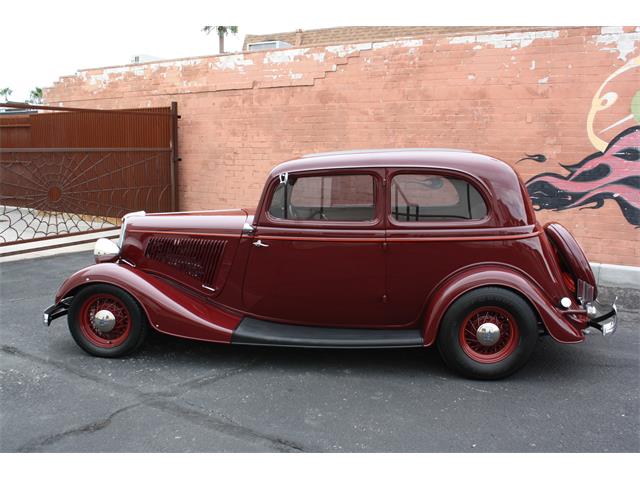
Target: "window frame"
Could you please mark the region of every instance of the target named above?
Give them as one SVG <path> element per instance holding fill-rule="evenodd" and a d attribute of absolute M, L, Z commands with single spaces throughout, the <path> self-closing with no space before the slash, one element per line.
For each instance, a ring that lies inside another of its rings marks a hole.
<path fill-rule="evenodd" d="M 388 169 L 386 179 L 387 188 L 386 197 L 387 220 L 389 227 L 404 229 L 444 229 L 462 227 L 481 227 L 486 226 L 492 222 L 494 216 L 492 203 L 493 197 L 485 184 L 476 177 L 460 171 L 451 169 L 441 168 L 397 167 L 399 168 Z M 486 210 L 485 216 L 480 219 L 459 219 L 447 221 L 399 221 L 394 218 L 392 206 L 392 189 L 393 179 L 400 175 L 435 175 L 447 178 L 462 180 L 466 182 L 476 189 L 485 204 Z"/>
<path fill-rule="evenodd" d="M 289 177 L 301 178 L 306 177 L 336 176 L 345 175 L 366 175 L 372 177 L 374 182 L 373 195 L 374 215 L 373 219 L 356 221 L 352 220 L 346 221 L 306 220 L 276 218 L 269 213 L 274 194 L 280 182 L 278 177 L 271 179 L 264 196 L 265 200 L 261 208 L 259 226 L 265 226 L 293 228 L 338 229 L 351 229 L 355 228 L 370 229 L 380 227 L 384 219 L 384 200 L 383 184 L 385 176 L 384 169 L 374 168 L 346 168 L 344 169 L 330 169 L 295 171 L 288 172 Z"/>

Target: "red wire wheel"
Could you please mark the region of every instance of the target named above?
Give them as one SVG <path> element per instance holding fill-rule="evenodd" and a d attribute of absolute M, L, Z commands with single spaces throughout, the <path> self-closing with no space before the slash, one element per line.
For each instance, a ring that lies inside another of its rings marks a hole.
<path fill-rule="evenodd" d="M 480 363 L 489 364 L 497 363 L 509 357 L 516 349 L 520 336 L 517 324 L 511 313 L 499 307 L 491 306 L 485 306 L 474 309 L 466 316 L 459 329 L 459 342 L 465 354 L 473 360 Z M 482 344 L 478 338 L 478 328 L 484 324 L 494 324 L 498 329 L 499 335 L 495 343 L 488 345 Z"/>
<path fill-rule="evenodd" d="M 132 325 L 131 317 L 124 303 L 117 296 L 106 293 L 92 294 L 85 300 L 80 309 L 79 323 L 80 329 L 85 338 L 92 344 L 97 347 L 104 348 L 114 348 L 120 345 L 126 341 L 131 331 Z M 97 311 L 106 310 L 112 313 L 115 318 L 115 323 L 113 327 L 110 331 L 100 331 L 93 322 Z"/>

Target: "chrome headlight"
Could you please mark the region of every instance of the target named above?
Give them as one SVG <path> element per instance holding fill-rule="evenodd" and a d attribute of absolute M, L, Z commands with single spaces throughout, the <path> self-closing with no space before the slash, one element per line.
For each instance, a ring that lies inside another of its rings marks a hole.
<path fill-rule="evenodd" d="M 119 256 L 120 250 L 119 246 L 112 241 L 106 238 L 99 238 L 96 242 L 94 249 L 94 256 L 96 263 L 108 262 L 115 260 Z"/>

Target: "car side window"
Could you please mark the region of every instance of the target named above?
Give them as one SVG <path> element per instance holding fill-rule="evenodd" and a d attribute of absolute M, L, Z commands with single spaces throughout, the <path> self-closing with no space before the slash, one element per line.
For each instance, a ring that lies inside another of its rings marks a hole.
<path fill-rule="evenodd" d="M 394 176 L 391 183 L 391 215 L 396 221 L 405 222 L 452 221 L 483 219 L 487 214 L 487 207 L 481 195 L 469 182 L 457 178 L 427 174 L 400 174 Z"/>
<path fill-rule="evenodd" d="M 375 180 L 372 175 L 364 174 L 352 175 L 327 175 L 296 177 L 289 176 L 287 181 L 278 185 L 274 191 L 268 213 L 273 217 L 280 219 L 340 222 L 367 221 L 375 219 Z"/>

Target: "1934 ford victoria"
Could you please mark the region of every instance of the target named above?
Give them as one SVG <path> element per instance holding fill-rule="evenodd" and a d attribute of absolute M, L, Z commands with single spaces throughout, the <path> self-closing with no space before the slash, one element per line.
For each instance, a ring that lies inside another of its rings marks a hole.
<path fill-rule="evenodd" d="M 512 168 L 495 158 L 460 150 L 403 149 L 315 154 L 281 164 L 270 172 L 257 209 L 147 214 L 141 211 L 124 217 L 118 244 L 101 238 L 94 249 L 96 264 L 74 274 L 59 287 L 54 304 L 44 312 L 44 324 L 66 314 L 71 334 L 79 346 L 94 356 L 115 357 L 130 353 L 141 345 L 149 328 L 179 337 L 230 344 L 336 348 L 385 348 L 437 346 L 446 363 L 468 377 L 491 379 L 510 375 L 527 361 L 540 335 L 548 334 L 560 343 L 582 342 L 585 330 L 593 326 L 606 335 L 616 330 L 616 308 L 597 304 L 594 275 L 581 248 L 567 230 L 557 223 L 539 225 L 524 186 Z"/>

